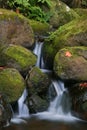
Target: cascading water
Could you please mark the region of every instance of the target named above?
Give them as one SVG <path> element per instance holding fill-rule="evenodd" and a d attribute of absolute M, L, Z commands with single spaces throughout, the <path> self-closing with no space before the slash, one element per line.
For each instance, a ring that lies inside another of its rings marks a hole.
<path fill-rule="evenodd" d="M 71 106 L 68 90 L 64 87 L 64 83 L 60 81 L 58 81 L 54 80 L 56 81 L 52 81 L 51 87 L 54 87 L 55 93 L 56 91 L 56 96 L 53 101 L 50 102 L 50 105 L 47 111 L 41 113 L 37 113 L 37 116 L 41 119 L 56 120 L 62 121 L 60 120 L 62 120 L 70 122 L 68 121 L 74 121 L 79 120 L 79 119 L 73 116 L 72 115 L 70 111 Z M 54 91 L 51 91 L 51 88 L 50 90 L 51 92 L 49 93 L 52 95 L 51 93 Z"/>
<path fill-rule="evenodd" d="M 11 120 L 12 123 L 20 124 L 21 123 L 25 123 L 27 122 L 23 119 L 21 119 L 21 117 L 25 118 L 23 117 L 29 118 L 29 109 L 26 104 L 25 102 L 26 100 L 27 95 L 27 91 L 25 88 L 24 91 L 21 97 L 19 98 L 18 103 L 18 113 L 16 114 L 17 115 L 13 114 L 13 118 Z"/>
<path fill-rule="evenodd" d="M 40 42 L 36 41 L 34 51 L 33 49 L 33 53 L 37 55 L 37 61 L 36 66 L 40 68 L 43 68 L 40 66 L 44 66 L 43 59 L 41 56 L 41 52 L 43 44 L 43 42 Z"/>
<path fill-rule="evenodd" d="M 18 103 L 18 109 L 19 113 L 18 116 L 23 117 L 21 116 L 25 117 L 29 117 L 29 110 L 26 104 L 25 105 L 25 101 L 27 96 L 27 90 L 25 89 L 21 97 L 19 98 Z"/>
<path fill-rule="evenodd" d="M 52 82 L 51 86 L 53 86 L 55 90 L 56 94 L 56 96 L 54 100 L 50 102 L 50 105 L 47 111 L 45 112 L 35 114 L 40 117 L 39 118 L 51 119 L 50 117 L 51 115 L 53 119 L 59 119 L 60 121 L 60 118 L 63 119 L 67 120 L 70 119 L 68 120 L 77 119 L 71 115 L 70 108 L 71 107 L 69 95 L 68 90 L 64 87 L 64 83 L 60 81 L 55 81 L 57 80 L 53 81 Z M 37 61 L 36 66 L 40 68 L 42 71 L 42 72 L 47 73 L 45 72 L 49 73 L 51 71 L 44 69 L 44 64 L 43 59 L 41 55 L 41 51 L 43 46 L 43 42 L 36 42 L 36 44 L 34 49 L 33 51 L 35 55 L 36 53 L 37 57 Z"/>
<path fill-rule="evenodd" d="M 64 86 L 64 83 L 60 81 L 53 81 L 52 84 L 55 90 L 57 95 L 54 100 L 50 103 L 50 107 L 48 109 L 49 112 L 56 114 L 60 116 L 69 115 L 70 116 L 71 115 L 70 111 L 71 103 L 70 105 L 70 100 L 69 96 L 68 91 Z"/>

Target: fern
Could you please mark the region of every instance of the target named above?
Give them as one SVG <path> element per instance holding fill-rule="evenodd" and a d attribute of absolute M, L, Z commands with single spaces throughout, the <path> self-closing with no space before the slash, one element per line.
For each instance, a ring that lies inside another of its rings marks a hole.
<path fill-rule="evenodd" d="M 33 19 L 43 22 L 48 22 L 52 14 L 51 12 L 45 13 L 42 9 L 40 5 L 46 5 L 47 7 L 52 5 L 51 4 L 50 1 L 52 0 L 12 0 L 14 1 L 10 0 L 7 0 L 7 3 L 10 8 L 15 10 L 18 6 L 19 8 L 21 13 L 27 17 Z"/>

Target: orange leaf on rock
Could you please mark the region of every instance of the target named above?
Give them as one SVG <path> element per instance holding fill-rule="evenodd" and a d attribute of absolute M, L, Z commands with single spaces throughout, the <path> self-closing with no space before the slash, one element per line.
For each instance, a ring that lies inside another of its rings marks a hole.
<path fill-rule="evenodd" d="M 73 55 L 68 51 L 66 51 L 65 56 L 67 57 L 71 57 Z"/>

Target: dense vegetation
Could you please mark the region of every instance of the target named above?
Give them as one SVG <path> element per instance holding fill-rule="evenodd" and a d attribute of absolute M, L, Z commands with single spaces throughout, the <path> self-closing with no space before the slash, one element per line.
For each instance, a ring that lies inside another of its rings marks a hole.
<path fill-rule="evenodd" d="M 27 17 L 33 19 L 43 22 L 45 22 L 49 21 L 49 19 L 51 15 L 50 11 L 49 13 L 47 13 L 40 7 L 43 5 L 49 8 L 50 8 L 51 4 L 50 0 L 3 0 L 5 1 L 1 0 L 0 1 L 0 7 L 5 8 L 11 9 L 14 10 L 19 9 L 20 12 Z"/>

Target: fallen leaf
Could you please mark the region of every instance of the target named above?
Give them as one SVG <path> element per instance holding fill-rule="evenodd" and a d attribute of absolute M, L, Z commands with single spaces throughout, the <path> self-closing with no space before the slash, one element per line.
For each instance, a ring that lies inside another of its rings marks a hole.
<path fill-rule="evenodd" d="M 65 56 L 67 57 L 71 57 L 73 55 L 68 51 L 66 51 Z"/>

